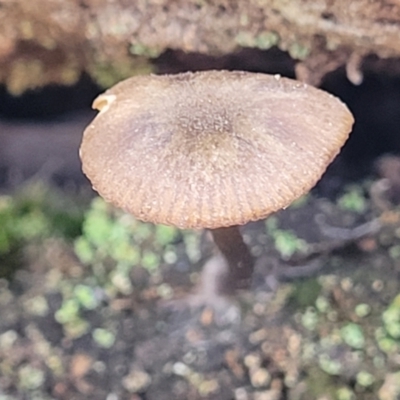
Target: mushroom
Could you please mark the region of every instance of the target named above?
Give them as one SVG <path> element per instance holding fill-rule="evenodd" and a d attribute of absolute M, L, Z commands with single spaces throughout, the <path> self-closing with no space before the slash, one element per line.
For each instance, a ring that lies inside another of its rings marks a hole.
<path fill-rule="evenodd" d="M 351 113 L 340 100 L 323 91 L 291 79 L 258 73 L 219 71 L 201 72 L 158 76 L 154 75 L 133 77 L 119 83 L 96 98 L 92 106 L 100 112 L 84 132 L 80 153 L 84 171 L 95 189 L 105 200 L 143 220 L 158 224 L 172 225 L 180 228 L 209 229 L 229 271 L 217 287 L 222 294 L 247 285 L 254 267 L 254 260 L 239 231 L 239 226 L 266 217 L 270 214 L 287 206 L 314 186 L 347 139 L 354 121 Z"/>

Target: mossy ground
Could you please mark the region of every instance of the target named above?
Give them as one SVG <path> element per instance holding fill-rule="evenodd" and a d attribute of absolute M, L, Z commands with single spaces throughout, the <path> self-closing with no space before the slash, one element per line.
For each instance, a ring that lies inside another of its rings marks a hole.
<path fill-rule="evenodd" d="M 199 232 L 182 232 L 172 228 L 142 223 L 95 198 L 91 200 L 61 193 L 40 184 L 34 184 L 11 196 L 0 196 L 0 308 L 0 399 L 220 399 L 281 399 L 300 400 L 397 399 L 400 393 L 400 281 L 400 226 L 396 209 L 391 210 L 391 219 L 386 216 L 382 228 L 354 240 L 333 238 L 321 233 L 321 226 L 342 228 L 341 233 L 379 217 L 367 195 L 369 182 L 344 189 L 335 201 L 310 195 L 267 220 L 243 227 L 245 237 L 259 261 L 251 291 L 242 291 L 220 309 L 171 309 L 165 306 L 169 300 L 187 294 L 198 279 L 201 263 L 212 251 L 207 236 Z"/>

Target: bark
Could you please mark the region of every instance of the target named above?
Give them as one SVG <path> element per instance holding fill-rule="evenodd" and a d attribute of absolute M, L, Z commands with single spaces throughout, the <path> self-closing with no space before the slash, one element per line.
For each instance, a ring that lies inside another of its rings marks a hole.
<path fill-rule="evenodd" d="M 400 56 L 400 0 L 392 0 L 240 0 L 102 0 L 0 0 L 0 82 L 5 83 L 12 94 L 18 94 L 27 89 L 52 83 L 70 84 L 75 82 L 82 72 L 86 72 L 102 85 L 107 86 L 134 73 L 151 71 L 152 64 L 148 61 L 169 49 L 213 55 L 222 55 L 231 53 L 242 47 L 265 49 L 276 46 L 290 54 L 292 58 L 303 61 L 297 65 L 296 71 L 299 77 L 315 84 L 324 74 L 346 63 L 349 77 L 356 83 L 360 80 L 359 66 L 365 55 L 374 54 L 380 58 L 395 58 Z"/>

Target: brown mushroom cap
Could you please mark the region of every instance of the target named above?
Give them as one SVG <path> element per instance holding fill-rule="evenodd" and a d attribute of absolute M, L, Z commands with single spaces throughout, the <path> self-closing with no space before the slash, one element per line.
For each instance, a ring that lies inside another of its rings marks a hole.
<path fill-rule="evenodd" d="M 213 228 L 243 224 L 249 221 L 261 219 L 286 206 L 313 187 L 346 140 L 353 124 L 353 117 L 345 105 L 332 95 L 294 80 L 257 73 L 217 71 L 173 75 L 133 77 L 117 84 L 96 99 L 93 106 L 101 111 L 85 131 L 80 151 L 84 171 L 97 191 L 108 201 L 143 220 L 186 228 Z"/>

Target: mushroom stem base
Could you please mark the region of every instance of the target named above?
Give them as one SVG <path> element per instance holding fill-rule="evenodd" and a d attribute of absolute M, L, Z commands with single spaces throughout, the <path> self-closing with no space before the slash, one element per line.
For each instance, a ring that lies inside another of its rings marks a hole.
<path fill-rule="evenodd" d="M 220 294 L 226 294 L 233 293 L 236 289 L 249 287 L 250 281 L 254 268 L 254 260 L 247 245 L 244 242 L 238 226 L 233 226 L 229 227 L 219 228 L 211 230 L 214 241 L 217 247 L 226 260 L 228 265 L 228 270 L 226 274 L 219 275 L 219 282 L 217 286 L 219 290 Z"/>

